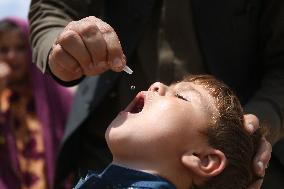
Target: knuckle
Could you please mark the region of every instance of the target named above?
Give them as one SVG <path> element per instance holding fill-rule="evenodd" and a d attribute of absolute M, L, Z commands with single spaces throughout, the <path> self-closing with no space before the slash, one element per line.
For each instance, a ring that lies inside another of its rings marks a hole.
<path fill-rule="evenodd" d="M 59 47 L 61 46 L 54 48 L 52 54 L 49 59 L 50 60 L 50 64 L 52 64 L 52 66 L 59 70 L 64 71 L 66 70 L 66 66 L 68 69 L 69 64 L 67 62 L 69 61 L 66 61 L 66 55 L 62 48 Z"/>
<path fill-rule="evenodd" d="M 99 19 L 94 16 L 88 16 L 82 19 L 82 21 L 84 21 L 95 22 Z"/>
<path fill-rule="evenodd" d="M 97 25 L 102 33 L 106 34 L 115 33 L 114 29 L 108 24 L 102 21 L 101 22 L 97 22 Z"/>
<path fill-rule="evenodd" d="M 67 30 L 69 30 L 75 27 L 78 23 L 78 21 L 73 21 L 69 22 L 65 28 Z"/>
<path fill-rule="evenodd" d="M 68 31 L 64 31 L 60 36 L 58 40 L 59 45 L 60 44 L 63 44 L 67 42 L 68 41 L 76 39 L 78 36 L 78 35 L 75 31 L 71 30 L 66 30 Z"/>
<path fill-rule="evenodd" d="M 72 21 L 70 22 L 69 22 L 68 26 L 72 26 L 76 24 L 78 22 L 76 21 Z"/>
<path fill-rule="evenodd" d="M 51 55 L 50 53 L 50 58 L 54 61 L 55 61 L 61 58 L 62 53 L 63 55 L 63 50 L 60 45 L 58 45 L 54 48 L 53 49 Z"/>
<path fill-rule="evenodd" d="M 99 30 L 95 24 L 86 23 L 84 24 L 83 25 L 80 30 L 82 32 L 80 33 L 87 36 L 92 35 L 96 35 L 99 31 Z"/>
<path fill-rule="evenodd" d="M 104 26 L 106 28 L 104 29 L 108 32 L 112 32 L 115 33 L 114 29 L 108 24 L 106 22 Z"/>

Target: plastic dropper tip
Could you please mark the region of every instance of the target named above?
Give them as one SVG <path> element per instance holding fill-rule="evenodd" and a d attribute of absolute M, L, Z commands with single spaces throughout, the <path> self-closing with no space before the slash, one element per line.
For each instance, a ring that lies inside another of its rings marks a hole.
<path fill-rule="evenodd" d="M 134 72 L 126 65 L 125 66 L 123 69 L 126 73 L 131 74 Z"/>

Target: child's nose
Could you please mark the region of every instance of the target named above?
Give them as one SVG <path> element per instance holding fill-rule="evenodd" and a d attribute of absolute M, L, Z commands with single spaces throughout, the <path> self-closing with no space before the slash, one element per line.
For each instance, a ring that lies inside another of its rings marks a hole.
<path fill-rule="evenodd" d="M 148 91 L 156 92 L 160 95 L 165 95 L 167 87 L 167 86 L 159 82 L 157 82 L 153 83 L 149 88 Z"/>

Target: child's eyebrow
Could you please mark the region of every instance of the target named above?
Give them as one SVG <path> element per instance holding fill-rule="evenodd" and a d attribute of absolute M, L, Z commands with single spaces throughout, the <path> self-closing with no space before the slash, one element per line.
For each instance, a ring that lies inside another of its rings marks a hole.
<path fill-rule="evenodd" d="M 208 114 L 212 112 L 212 106 L 209 102 L 208 104 L 207 101 L 206 96 L 201 93 L 200 91 L 193 87 L 189 85 L 187 90 L 185 91 L 191 91 L 197 94 L 197 95 L 200 100 L 202 105 L 203 105 L 202 107 Z"/>
<path fill-rule="evenodd" d="M 201 95 L 203 94 L 199 92 L 199 91 L 192 87 L 195 92 L 198 93 L 199 99 L 200 97 L 201 102 L 203 105 L 203 107 L 202 107 L 205 111 L 207 114 L 212 114 L 213 111 L 214 113 L 213 106 L 216 106 L 212 104 L 211 104 L 209 100 L 207 99 L 205 94 Z M 208 95 L 210 95 L 209 93 Z"/>
<path fill-rule="evenodd" d="M 190 86 L 190 91 L 195 91 L 193 92 L 197 93 L 197 95 L 201 98 L 203 98 L 202 94 L 196 89 L 194 87 Z"/>
<path fill-rule="evenodd" d="M 200 98 L 203 98 L 202 94 L 199 92 L 201 91 L 199 91 L 190 85 L 187 85 L 187 86 L 183 88 L 184 89 L 180 91 L 187 92 L 192 91 L 196 93 Z"/>
<path fill-rule="evenodd" d="M 190 85 L 187 85 L 181 88 L 182 89 L 177 89 L 177 92 L 181 93 L 182 92 L 186 92 L 184 93 L 191 92 L 192 92 L 196 94 L 202 103 L 203 101 L 204 103 L 204 96 L 199 92 L 201 91 L 199 91 Z M 177 86 L 177 84 L 173 84 L 169 86 L 172 87 L 173 87 L 173 88 Z"/>
<path fill-rule="evenodd" d="M 198 97 L 200 100 L 201 104 L 203 104 L 203 105 L 208 103 L 205 103 L 206 101 L 204 94 L 203 96 L 201 92 L 196 89 L 192 87 L 190 90 L 195 93 L 196 93 Z M 205 109 L 207 109 L 206 107 Z"/>

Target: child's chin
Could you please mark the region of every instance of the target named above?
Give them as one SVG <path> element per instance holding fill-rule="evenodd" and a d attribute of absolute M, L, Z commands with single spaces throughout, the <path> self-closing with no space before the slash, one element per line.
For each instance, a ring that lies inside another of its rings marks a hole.
<path fill-rule="evenodd" d="M 117 138 L 118 135 L 119 137 L 119 133 L 123 132 L 123 124 L 125 120 L 123 120 L 117 117 L 117 118 L 114 119 L 108 127 L 105 134 L 106 139 L 113 139 Z"/>
<path fill-rule="evenodd" d="M 121 153 L 126 150 L 123 148 L 122 147 L 129 143 L 129 137 L 125 135 L 127 134 L 118 129 L 110 128 L 110 130 L 109 128 L 105 134 L 105 137 L 107 144 L 113 155 L 116 155 Z"/>
<path fill-rule="evenodd" d="M 126 113 L 127 114 L 128 113 L 122 112 L 120 112 L 116 117 L 110 124 L 108 127 L 108 129 L 112 127 L 115 128 L 120 126 L 126 121 L 127 117 Z"/>

